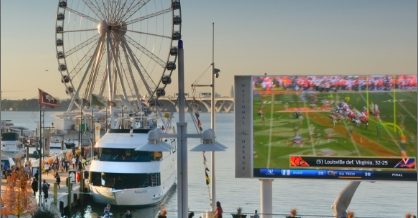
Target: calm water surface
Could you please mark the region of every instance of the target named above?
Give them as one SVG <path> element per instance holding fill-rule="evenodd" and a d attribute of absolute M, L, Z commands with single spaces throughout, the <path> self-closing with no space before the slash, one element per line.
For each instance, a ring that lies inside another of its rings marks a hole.
<path fill-rule="evenodd" d="M 224 210 L 227 214 L 236 211 L 237 207 L 242 207 L 244 213 L 250 213 L 259 208 L 259 200 L 260 182 L 256 179 L 238 179 L 234 177 L 235 172 L 234 151 L 234 113 L 221 113 L 216 115 L 216 132 L 218 141 L 228 146 L 227 151 L 216 153 L 216 176 L 217 198 L 222 204 Z M 331 205 L 337 195 L 350 182 L 338 180 L 287 179 L 275 179 L 273 183 L 273 214 L 287 214 L 291 208 L 297 208 L 301 215 L 305 214 L 331 216 Z M 404 182 L 382 181 L 372 182 L 364 181 L 360 185 L 352 200 L 349 210 L 355 211 L 357 217 L 384 217 L 391 218 L 402 217 L 408 211 L 417 212 L 417 182 Z M 210 204 L 208 192 L 209 188 L 205 185 L 202 152 L 188 152 L 189 190 L 189 208 L 193 211 L 206 211 L 210 209 Z M 34 130 L 39 122 L 39 112 L 2 112 L 2 119 L 11 119 L 15 125 L 27 127 Z M 140 208 L 112 207 L 115 217 L 120 217 L 126 209 L 131 209 L 136 217 L 154 217 L 159 209 L 159 205 L 156 207 Z M 104 206 L 87 202 L 71 217 L 96 217 L 102 214 Z M 162 204 L 169 212 L 169 217 L 176 217 L 177 203 L 177 195 L 175 189 Z M 210 114 L 202 114 L 201 119 L 206 130 L 210 125 Z M 53 120 L 55 112 L 46 112 L 45 125 L 49 125 Z M 194 128 L 190 120 L 190 116 L 186 116 L 188 120 L 188 133 L 195 133 Z M 188 139 L 189 150 L 200 142 L 195 139 Z M 209 153 L 207 159 L 210 160 Z"/>

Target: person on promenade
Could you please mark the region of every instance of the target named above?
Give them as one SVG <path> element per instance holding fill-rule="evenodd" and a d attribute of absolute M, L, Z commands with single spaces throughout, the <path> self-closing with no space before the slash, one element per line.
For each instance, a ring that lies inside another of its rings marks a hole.
<path fill-rule="evenodd" d="M 352 211 L 348 211 L 347 214 L 347 218 L 354 218 L 355 216 L 354 217 L 354 212 Z"/>
<path fill-rule="evenodd" d="M 409 212 L 405 214 L 405 218 L 416 218 L 416 216 Z"/>
<path fill-rule="evenodd" d="M 57 185 L 58 189 L 60 189 L 60 183 L 61 181 L 60 176 L 58 172 L 58 170 L 55 174 L 55 176 L 56 182 L 55 182 Z"/>
<path fill-rule="evenodd" d="M 48 162 L 47 161 L 44 165 L 44 169 L 46 173 L 46 175 L 48 175 L 50 168 L 50 166 Z"/>
<path fill-rule="evenodd" d="M 74 157 L 71 159 L 72 163 L 72 168 L 75 169 L 76 165 L 76 158 Z"/>
<path fill-rule="evenodd" d="M 167 218 L 167 210 L 164 208 L 163 207 L 160 211 L 159 216 L 158 214 L 158 218 Z"/>
<path fill-rule="evenodd" d="M 104 209 L 104 216 L 102 217 L 110 217 L 110 213 L 111 205 L 109 204 L 108 203 Z"/>
<path fill-rule="evenodd" d="M 83 166 L 81 161 L 79 159 L 78 164 L 78 170 L 81 171 L 83 170 Z"/>
<path fill-rule="evenodd" d="M 259 211 L 255 210 L 254 215 L 253 214 L 252 218 L 259 218 L 258 212 Z"/>
<path fill-rule="evenodd" d="M 32 181 L 31 188 L 32 186 L 33 193 L 35 197 L 36 195 L 37 190 L 38 192 L 38 181 L 37 177 L 34 177 Z"/>
<path fill-rule="evenodd" d="M 297 213 L 297 209 L 296 208 L 292 208 L 290 211 L 289 215 L 285 217 L 288 218 L 298 218 Z"/>
<path fill-rule="evenodd" d="M 50 186 L 46 181 L 44 178 L 42 186 L 42 190 L 44 194 L 44 197 L 46 203 L 48 198 L 49 186 Z"/>
<path fill-rule="evenodd" d="M 65 172 L 68 172 L 69 168 L 69 161 L 65 160 L 64 161 L 64 168 Z"/>
<path fill-rule="evenodd" d="M 27 164 L 25 164 L 24 169 L 25 174 L 30 178 L 32 175 L 31 174 L 31 170 L 29 165 Z"/>
<path fill-rule="evenodd" d="M 39 171 L 37 169 L 34 175 L 34 178 L 39 179 L 39 172 L 38 174 Z"/>
<path fill-rule="evenodd" d="M 125 218 L 132 218 L 132 214 L 130 210 L 127 210 L 124 215 Z"/>
<path fill-rule="evenodd" d="M 218 200 L 216 203 L 215 216 L 214 214 L 215 218 L 222 218 L 223 212 L 223 208 L 222 210 L 221 204 Z"/>

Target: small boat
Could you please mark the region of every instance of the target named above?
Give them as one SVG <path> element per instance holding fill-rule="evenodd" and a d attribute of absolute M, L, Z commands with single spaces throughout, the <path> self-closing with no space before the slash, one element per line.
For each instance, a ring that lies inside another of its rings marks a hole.
<path fill-rule="evenodd" d="M 50 149 L 62 149 L 60 150 L 64 149 L 64 143 L 63 136 L 53 136 L 50 138 L 50 142 L 49 145 Z"/>

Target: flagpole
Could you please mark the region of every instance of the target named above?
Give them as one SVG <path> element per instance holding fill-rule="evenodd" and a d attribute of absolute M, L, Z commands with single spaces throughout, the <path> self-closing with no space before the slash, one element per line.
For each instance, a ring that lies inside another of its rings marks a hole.
<path fill-rule="evenodd" d="M 39 165 L 38 173 L 39 181 L 38 179 L 39 188 L 38 186 L 39 198 L 39 202 L 38 200 L 39 207 L 41 206 L 41 202 L 42 196 L 41 197 L 42 179 L 42 142 L 42 106 L 43 105 L 39 104 L 40 115 L 39 128 Z"/>
<path fill-rule="evenodd" d="M 40 117 L 39 124 L 39 168 L 38 173 L 39 181 L 39 189 L 38 187 L 39 195 L 39 208 L 42 204 L 42 194 L 41 196 L 42 190 L 42 174 L 43 150 L 43 135 L 42 135 L 44 124 L 45 118 L 44 120 L 45 112 L 43 109 L 44 105 L 45 106 L 53 108 L 57 106 L 58 105 L 58 101 L 49 94 L 40 89 L 38 89 L 39 93 L 39 110 L 40 112 L 39 117 Z"/>

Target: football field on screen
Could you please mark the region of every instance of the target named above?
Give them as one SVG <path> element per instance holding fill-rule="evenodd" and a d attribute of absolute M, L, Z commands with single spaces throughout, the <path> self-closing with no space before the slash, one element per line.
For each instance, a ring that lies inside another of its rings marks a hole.
<path fill-rule="evenodd" d="M 317 92 L 283 91 L 274 90 L 267 91 L 254 90 L 253 113 L 254 159 L 254 168 L 289 168 L 289 155 L 300 155 L 342 157 L 399 157 L 402 150 L 409 156 L 416 157 L 417 131 L 417 92 L 408 90 L 343 92 Z"/>

